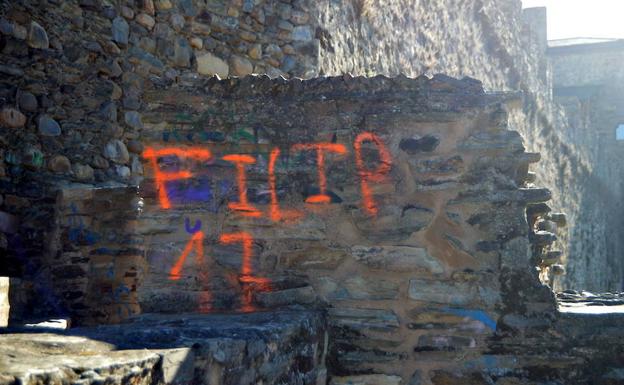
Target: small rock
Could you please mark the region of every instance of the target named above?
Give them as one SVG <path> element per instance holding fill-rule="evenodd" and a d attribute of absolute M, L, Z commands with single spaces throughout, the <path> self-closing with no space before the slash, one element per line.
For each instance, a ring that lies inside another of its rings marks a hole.
<path fill-rule="evenodd" d="M 94 176 L 94 170 L 89 165 L 79 164 L 74 164 L 72 167 L 73 173 L 77 180 L 86 181 L 93 180 Z"/>
<path fill-rule="evenodd" d="M 253 59 L 258 60 L 262 58 L 262 48 L 261 44 L 255 44 L 251 46 L 248 52 L 249 57 Z"/>
<path fill-rule="evenodd" d="M 278 24 L 278 28 L 288 31 L 292 31 L 294 30 L 294 26 L 289 22 L 284 20 L 281 20 Z"/>
<path fill-rule="evenodd" d="M 139 158 L 139 156 L 133 155 L 132 158 L 131 166 L 131 170 L 132 174 L 137 175 L 143 175 L 143 166 Z"/>
<path fill-rule="evenodd" d="M 129 30 L 129 26 L 125 19 L 121 17 L 117 17 L 113 20 L 112 27 L 112 40 L 123 45 L 127 45 L 128 43 Z M 123 10 L 123 6 L 122 9 Z"/>
<path fill-rule="evenodd" d="M 168 10 L 172 8 L 173 6 L 170 0 L 156 0 L 155 3 L 155 5 L 158 10 Z"/>
<path fill-rule="evenodd" d="M 26 116 L 18 110 L 14 108 L 8 107 L 4 107 L 0 112 L 0 123 L 4 126 L 11 128 L 19 128 L 24 126 L 26 122 Z"/>
<path fill-rule="evenodd" d="M 173 61 L 176 66 L 183 67 L 190 67 L 191 62 L 192 50 L 187 40 L 182 37 L 176 39 L 174 46 L 174 56 Z M 201 39 L 198 39 L 200 43 L 201 43 Z"/>
<path fill-rule="evenodd" d="M 293 11 L 291 16 L 290 21 L 298 25 L 302 25 L 307 23 L 309 20 L 309 14 L 304 12 L 298 11 Z"/>
<path fill-rule="evenodd" d="M 27 41 L 28 45 L 32 48 L 39 49 L 45 49 L 49 48 L 49 42 L 47 34 L 44 28 L 36 22 L 32 21 L 29 28 Z"/>
<path fill-rule="evenodd" d="M 18 99 L 18 103 L 20 108 L 25 111 L 30 112 L 36 112 L 38 105 L 37 99 L 36 98 L 32 93 L 28 92 L 21 92 Z"/>
<path fill-rule="evenodd" d="M 135 21 L 144 27 L 149 30 L 152 30 L 155 24 L 155 22 L 154 18 L 149 15 L 145 13 L 140 13 L 142 14 L 137 15 Z"/>
<path fill-rule="evenodd" d="M 192 37 L 190 40 L 190 44 L 193 48 L 200 49 L 203 47 L 203 40 L 200 38 L 196 37 Z"/>
<path fill-rule="evenodd" d="M 122 178 L 125 179 L 131 176 L 131 169 L 126 166 L 118 166 L 116 169 L 117 175 Z"/>
<path fill-rule="evenodd" d="M 170 21 L 171 25 L 174 29 L 174 30 L 179 31 L 183 28 L 185 24 L 185 20 L 183 16 L 177 13 L 175 13 L 171 15 Z"/>
<path fill-rule="evenodd" d="M 143 0 L 142 3 L 143 3 L 142 6 L 145 12 L 148 14 L 153 16 L 155 14 L 155 10 L 153 1 L 151 0 Z"/>
<path fill-rule="evenodd" d="M 44 114 L 39 117 L 38 124 L 38 129 L 40 134 L 46 136 L 59 136 L 61 133 L 61 128 L 59 124 L 53 119 L 49 116 Z"/>
<path fill-rule="evenodd" d="M 311 29 L 310 26 L 298 26 L 293 29 L 292 34 L 292 39 L 296 41 L 311 41 L 313 38 L 313 34 Z"/>
<path fill-rule="evenodd" d="M 122 6 L 121 9 L 121 15 L 125 18 L 129 20 L 133 19 L 134 17 L 134 11 L 133 9 L 126 6 Z"/>
<path fill-rule="evenodd" d="M 133 153 L 140 154 L 143 152 L 144 147 L 142 143 L 140 141 L 136 140 L 132 140 L 128 142 L 127 147 L 129 151 Z"/>
<path fill-rule="evenodd" d="M 99 169 L 106 169 L 109 167 L 109 163 L 106 159 L 99 155 L 95 155 L 92 162 L 91 163 L 92 166 Z"/>
<path fill-rule="evenodd" d="M 62 155 L 57 155 L 52 158 L 48 163 L 48 168 L 52 171 L 56 173 L 68 173 L 71 169 L 71 164 L 68 158 Z"/>
<path fill-rule="evenodd" d="M 130 158 L 128 151 L 124 143 L 117 139 L 115 139 L 108 142 L 103 151 L 104 157 L 116 163 L 124 164 L 128 162 Z"/>
<path fill-rule="evenodd" d="M 143 124 L 141 119 L 141 115 L 138 112 L 134 111 L 127 111 L 126 113 L 125 111 L 124 119 L 127 125 L 133 128 L 139 129 L 143 128 Z"/>
<path fill-rule="evenodd" d="M 103 118 L 104 118 L 109 121 L 113 121 L 113 122 L 117 121 L 117 107 L 115 103 L 116 102 L 108 101 L 110 102 L 105 102 L 101 107 L 100 112 Z"/>
<path fill-rule="evenodd" d="M 28 31 L 25 27 L 18 24 L 13 25 L 13 37 L 19 40 L 24 40 L 26 39 L 28 35 Z"/>
<path fill-rule="evenodd" d="M 209 53 L 205 54 L 197 57 L 197 72 L 202 75 L 217 75 L 221 78 L 227 78 L 229 74 L 229 67 L 227 63 L 221 59 Z"/>
<path fill-rule="evenodd" d="M 230 60 L 230 66 L 232 75 L 237 76 L 245 76 L 251 74 L 253 71 L 253 67 L 251 63 L 248 59 L 238 56 L 232 56 Z"/>

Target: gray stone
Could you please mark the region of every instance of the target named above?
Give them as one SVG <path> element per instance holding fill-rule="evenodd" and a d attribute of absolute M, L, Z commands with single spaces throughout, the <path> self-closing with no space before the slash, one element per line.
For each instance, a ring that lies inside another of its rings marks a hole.
<path fill-rule="evenodd" d="M 103 151 L 104 157 L 116 163 L 124 164 L 129 162 L 129 154 L 127 149 L 124 143 L 118 139 L 114 139 L 107 143 Z M 129 168 L 128 171 L 129 174 Z"/>
<path fill-rule="evenodd" d="M 296 41 L 310 41 L 312 40 L 314 36 L 312 30 L 310 26 L 295 26 L 292 32 L 292 39 Z"/>
<path fill-rule="evenodd" d="M 474 285 L 466 282 L 447 282 L 431 280 L 411 279 L 409 283 L 408 295 L 410 299 L 426 302 L 430 302 L 463 306 L 479 301 L 479 294 Z"/>
<path fill-rule="evenodd" d="M 113 20 L 112 25 L 112 40 L 123 45 L 127 45 L 128 43 L 129 30 L 129 26 L 124 18 L 118 16 Z"/>
<path fill-rule="evenodd" d="M 193 51 L 188 42 L 184 37 L 180 37 L 175 40 L 174 51 L 174 56 L 173 61 L 175 66 L 182 67 L 190 67 L 192 54 Z"/>
<path fill-rule="evenodd" d="M 27 41 L 28 45 L 32 48 L 39 49 L 45 49 L 49 48 L 49 42 L 47 34 L 44 28 L 35 21 L 31 21 L 28 33 Z"/>
<path fill-rule="evenodd" d="M 376 309 L 354 308 L 342 307 L 340 308 L 328 308 L 328 315 L 331 323 L 338 326 L 344 326 L 359 329 L 368 329 L 387 332 L 396 330 L 400 325 L 399 320 L 395 313 L 391 310 L 383 309 Z"/>
<path fill-rule="evenodd" d="M 0 232 L 11 234 L 16 233 L 19 225 L 19 221 L 17 217 L 11 214 L 7 213 L 3 211 L 0 211 Z"/>
<path fill-rule="evenodd" d="M 36 112 L 38 107 L 38 103 L 36 98 L 32 93 L 28 92 L 21 92 L 18 99 L 18 103 L 20 108 L 21 109 L 28 112 Z"/>
<path fill-rule="evenodd" d="M 136 16 L 136 22 L 144 27 L 149 30 L 153 30 L 155 23 L 155 21 L 153 17 L 145 13 L 140 13 L 140 14 Z"/>
<path fill-rule="evenodd" d="M 395 375 L 375 374 L 366 374 L 368 375 L 363 375 L 343 376 L 339 377 L 333 376 L 330 381 L 329 385 L 401 385 L 402 381 L 401 377 Z"/>
<path fill-rule="evenodd" d="M 189 384 L 193 382 L 195 355 L 192 348 L 179 348 L 177 349 L 167 349 L 159 353 L 162 358 L 162 369 L 163 379 L 166 384 L 179 385 Z"/>
<path fill-rule="evenodd" d="M 282 290 L 278 291 L 262 292 L 255 293 L 254 298 L 257 303 L 261 306 L 269 308 L 297 304 L 310 304 L 316 302 L 316 294 L 311 286 L 304 286 L 304 287 Z"/>
<path fill-rule="evenodd" d="M 440 261 L 428 253 L 426 249 L 406 246 L 364 246 L 356 245 L 351 247 L 351 252 L 353 256 L 358 262 L 362 263 L 371 268 L 395 271 L 417 271 L 421 270 L 436 274 L 443 273 L 444 268 Z"/>
<path fill-rule="evenodd" d="M 368 279 L 357 276 L 344 279 L 346 280 L 337 281 L 329 277 L 323 277 L 318 280 L 318 290 L 320 295 L 329 301 L 338 300 L 388 300 L 398 298 L 399 283 L 394 281 L 381 279 Z"/>
<path fill-rule="evenodd" d="M 112 122 L 116 122 L 117 120 L 117 107 L 115 102 L 113 101 L 109 101 L 104 103 L 101 107 L 100 112 L 103 118 L 107 120 Z"/>
<path fill-rule="evenodd" d="M 72 166 L 72 170 L 74 175 L 78 180 L 83 181 L 90 181 L 94 179 L 94 170 L 89 165 L 79 164 L 81 163 L 77 163 Z"/>
<path fill-rule="evenodd" d="M 138 112 L 134 111 L 126 111 L 124 115 L 124 120 L 127 125 L 131 127 L 136 129 L 140 129 L 144 127 L 142 121 L 141 116 Z"/>
<path fill-rule="evenodd" d="M 126 179 L 130 177 L 131 175 L 131 171 L 129 167 L 125 166 L 118 166 L 117 165 L 116 170 L 117 175 L 123 179 Z"/>
<path fill-rule="evenodd" d="M 61 128 L 59 124 L 55 120 L 49 116 L 44 114 L 39 117 L 38 122 L 38 130 L 41 135 L 48 136 L 57 136 L 61 135 Z"/>

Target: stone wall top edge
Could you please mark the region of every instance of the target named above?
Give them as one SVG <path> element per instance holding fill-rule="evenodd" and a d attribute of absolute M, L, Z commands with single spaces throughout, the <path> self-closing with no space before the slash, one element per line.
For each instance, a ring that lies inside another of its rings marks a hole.
<path fill-rule="evenodd" d="M 374 94 L 380 90 L 392 89 L 398 92 L 423 92 L 439 94 L 457 93 L 471 95 L 481 95 L 485 94 L 482 84 L 479 80 L 467 77 L 460 79 L 441 74 L 430 77 L 423 75 L 413 78 L 402 75 L 391 77 L 380 75 L 373 77 L 345 75 L 340 76 L 322 77 L 307 79 L 296 78 L 286 79 L 282 77 L 272 78 L 266 75 L 252 75 L 222 79 L 217 76 L 204 79 L 198 78 L 181 82 L 174 87 L 180 90 L 208 90 L 213 94 L 233 98 L 248 98 L 254 95 L 265 95 L 269 94 L 276 98 L 282 95 L 292 96 L 293 92 L 308 95 L 321 94 L 334 91 L 349 94 L 359 93 Z"/>

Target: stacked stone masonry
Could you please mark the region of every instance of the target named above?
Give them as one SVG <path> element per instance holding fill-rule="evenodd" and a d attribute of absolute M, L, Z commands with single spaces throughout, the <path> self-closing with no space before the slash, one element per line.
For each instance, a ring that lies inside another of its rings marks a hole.
<path fill-rule="evenodd" d="M 419 3 L 405 13 L 405 25 L 422 26 L 415 15 L 426 14 L 430 23 L 472 38 L 442 45 L 451 36 L 430 34 L 434 26 L 412 31 L 434 50 L 397 58 L 388 66 L 382 53 L 359 49 L 356 43 L 385 37 L 382 12 L 403 13 L 401 2 L 374 7 L 368 1 L 320 2 L 154 0 L 128 1 L 74 0 L 0 3 L 0 142 L 0 223 L 1 275 L 10 277 L 9 300 L 14 321 L 35 317 L 66 316 L 76 325 L 129 324 L 76 330 L 95 342 L 112 338 L 120 353 L 99 345 L 88 354 L 119 356 L 120 363 L 91 364 L 92 374 L 80 357 L 62 367 L 63 380 L 87 383 L 176 383 L 163 369 L 164 355 L 158 352 L 132 353 L 132 349 L 188 349 L 195 355 L 192 381 L 182 375 L 185 383 L 325 383 L 325 364 L 332 384 L 614 384 L 622 381 L 624 362 L 617 324 L 622 318 L 558 313 L 553 293 L 538 280 L 537 264 L 548 282 L 568 248 L 568 234 L 578 234 L 577 250 L 598 253 L 605 243 L 583 243 L 589 237 L 578 224 L 596 207 L 581 208 L 572 203 L 593 188 L 562 194 L 567 185 L 587 183 L 584 160 L 552 130 L 556 116 L 548 102 L 548 81 L 537 43 L 522 43 L 519 1 L 433 2 L 424 14 Z M 479 76 L 490 90 L 524 89 L 524 103 L 514 94 L 486 94 L 480 81 L 444 76 L 405 78 L 339 76 L 302 81 L 296 78 L 344 72 L 418 75 L 420 71 Z M 55 383 L 59 365 L 54 359 L 43 377 L 27 377 L 29 368 L 21 372 L 8 352 L 0 357 L 0 383 Z M 553 189 L 555 205 L 570 211 L 569 225 L 546 205 L 552 193 L 533 184 L 543 182 Z M 214 335 L 225 324 L 246 321 L 269 325 L 257 337 L 248 324 Z M 164 347 L 149 344 L 176 328 L 187 330 Z M 407 53 L 405 40 L 392 38 L 382 50 Z M 27 336 L 2 335 L 3 349 L 19 346 Z M 285 337 L 274 328 L 288 324 L 297 330 Z M 570 180 L 557 173 L 563 163 L 571 167 Z M 186 313 L 254 313 L 245 315 L 192 315 Z M 255 72 L 269 75 L 220 80 Z M 223 344 L 235 348 L 226 360 Z M 608 279 L 601 275 L 594 280 L 598 288 Z M 140 313 L 173 313 L 167 317 Z M 554 248 L 555 231 L 562 241 Z"/>

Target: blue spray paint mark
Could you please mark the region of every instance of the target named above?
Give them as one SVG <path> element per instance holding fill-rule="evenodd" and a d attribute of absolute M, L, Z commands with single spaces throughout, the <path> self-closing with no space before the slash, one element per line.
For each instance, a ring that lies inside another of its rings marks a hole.
<path fill-rule="evenodd" d="M 485 325 L 491 329 L 495 331 L 497 326 L 496 321 L 491 318 L 487 313 L 481 310 L 473 310 L 454 308 L 444 308 L 443 311 L 452 314 L 463 317 L 468 317 L 481 322 Z"/>
<path fill-rule="evenodd" d="M 198 178 L 193 180 L 181 181 L 172 181 L 167 183 L 167 190 L 169 198 L 174 202 L 184 204 L 184 203 L 201 202 L 209 202 L 213 200 L 213 193 L 210 180 L 206 178 Z"/>
<path fill-rule="evenodd" d="M 190 220 L 189 218 L 185 218 L 185 229 L 189 234 L 193 234 L 197 232 L 201 229 L 202 225 L 202 224 L 201 220 L 196 220 L 194 225 L 191 229 L 190 224 Z"/>

